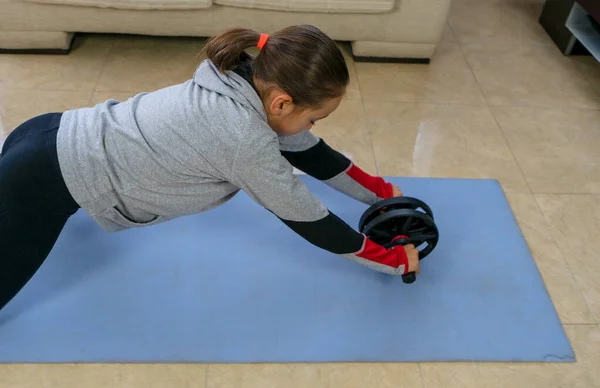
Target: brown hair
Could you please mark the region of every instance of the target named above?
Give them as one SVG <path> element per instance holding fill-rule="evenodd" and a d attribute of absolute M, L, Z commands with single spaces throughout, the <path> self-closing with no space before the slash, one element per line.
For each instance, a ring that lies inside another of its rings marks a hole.
<path fill-rule="evenodd" d="M 264 82 L 276 84 L 292 97 L 295 104 L 301 107 L 317 106 L 329 99 L 342 96 L 349 81 L 349 72 L 342 53 L 334 41 L 316 27 L 308 25 L 288 27 L 270 35 L 268 40 L 254 60 L 253 68 L 255 77 Z M 257 46 L 261 33 L 248 29 L 237 28 L 228 30 L 208 40 L 200 54 L 213 62 L 222 72 L 232 69 L 251 56 L 245 50 Z"/>

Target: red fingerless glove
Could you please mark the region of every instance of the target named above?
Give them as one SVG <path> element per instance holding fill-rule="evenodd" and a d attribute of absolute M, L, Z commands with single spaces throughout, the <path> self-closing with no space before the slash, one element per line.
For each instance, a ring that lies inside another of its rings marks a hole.
<path fill-rule="evenodd" d="M 391 183 L 386 182 L 383 178 L 379 177 L 372 176 L 368 174 L 357 166 L 353 164 L 347 172 L 348 175 L 364 187 L 374 193 L 378 197 L 383 199 L 392 198 L 393 196 L 393 187 Z"/>
<path fill-rule="evenodd" d="M 387 249 L 365 237 L 365 244 L 363 249 L 359 252 L 356 255 L 364 259 L 376 262 L 396 269 L 403 265 L 404 265 L 404 270 L 402 274 L 406 274 L 408 271 L 408 259 L 403 246 L 395 246 L 389 249 Z"/>

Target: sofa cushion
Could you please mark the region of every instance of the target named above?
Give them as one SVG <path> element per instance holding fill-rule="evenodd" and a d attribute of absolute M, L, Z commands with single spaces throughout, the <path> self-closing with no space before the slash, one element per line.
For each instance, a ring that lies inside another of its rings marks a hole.
<path fill-rule="evenodd" d="M 215 4 L 248 8 L 263 9 L 283 11 L 309 12 L 326 13 L 382 13 L 394 10 L 395 0 L 213 0 Z"/>
<path fill-rule="evenodd" d="M 204 9 L 212 7 L 212 0 L 23 0 L 28 2 L 35 3 L 76 6 L 82 6 L 104 8 L 110 8 L 136 10 L 158 10 L 181 9 Z"/>

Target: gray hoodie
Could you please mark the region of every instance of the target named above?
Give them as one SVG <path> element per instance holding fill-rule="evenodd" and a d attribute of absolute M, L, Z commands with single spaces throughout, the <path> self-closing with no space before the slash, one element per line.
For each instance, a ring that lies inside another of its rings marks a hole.
<path fill-rule="evenodd" d="M 241 190 L 311 242 L 325 249 L 386 273 L 400 274 L 405 272 L 406 257 L 403 250 L 387 250 L 377 246 L 330 213 L 320 200 L 313 195 L 293 172 L 293 165 L 282 154 L 282 150 L 302 152 L 315 147 L 320 141 L 308 132 L 282 139 L 268 126 L 266 114 L 261 100 L 248 80 L 233 71 L 222 73 L 209 61 L 203 61 L 189 81 L 148 93 L 141 93 L 123 102 L 111 99 L 93 107 L 70 110 L 63 113 L 57 139 L 58 158 L 65 182 L 76 202 L 107 231 L 113 232 L 133 227 L 153 225 L 186 215 L 200 213 L 225 203 Z M 372 190 L 349 177 L 350 163 L 345 171 L 327 177 L 325 182 L 368 204 L 381 198 Z M 327 233 L 332 242 L 321 241 L 323 228 L 335 230 Z"/>

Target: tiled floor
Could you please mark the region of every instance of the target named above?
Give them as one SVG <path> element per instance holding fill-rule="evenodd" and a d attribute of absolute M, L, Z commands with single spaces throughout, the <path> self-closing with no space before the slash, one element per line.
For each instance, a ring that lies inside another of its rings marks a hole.
<path fill-rule="evenodd" d="M 542 0 L 454 0 L 444 37 L 431 65 L 351 63 L 352 81 L 348 95 L 338 111 L 316 127 L 315 131 L 371 173 L 423 176 L 497 178 L 503 185 L 578 357 L 576 364 L 480 364 L 476 363 L 304 365 L 0 365 L 0 388 L 49 387 L 158 387 L 260 388 L 273 387 L 500 387 L 553 388 L 600 387 L 600 207 L 600 66 L 589 58 L 567 58 L 558 51 L 537 22 Z M 8 134 L 14 126 L 35 114 L 93 104 L 109 98 L 123 99 L 139 91 L 151 90 L 186 80 L 193 71 L 200 40 L 141 37 L 92 36 L 80 40 L 70 56 L 0 56 L 0 134 Z"/>

